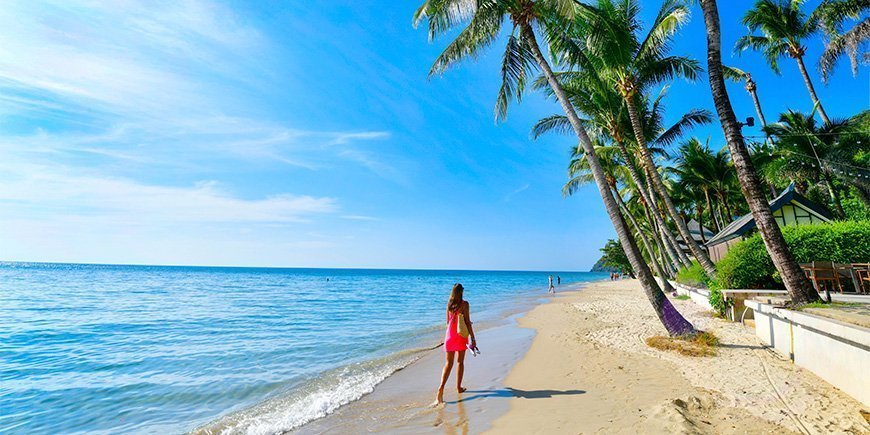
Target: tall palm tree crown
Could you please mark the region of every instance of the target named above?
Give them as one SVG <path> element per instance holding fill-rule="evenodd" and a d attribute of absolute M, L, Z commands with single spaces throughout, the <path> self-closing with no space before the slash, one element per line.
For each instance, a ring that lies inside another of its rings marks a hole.
<path fill-rule="evenodd" d="M 779 59 L 786 55 L 792 58 L 797 58 L 803 56 L 806 50 L 803 41 L 818 32 L 818 20 L 814 17 L 809 17 L 801 11 L 803 1 L 797 0 L 758 0 L 752 8 L 743 17 L 742 22 L 752 33 L 761 30 L 762 35 L 746 35 L 738 39 L 735 49 L 738 54 L 745 49 L 753 49 L 762 53 L 769 65 L 776 73 L 780 73 Z"/>
<path fill-rule="evenodd" d="M 819 31 L 819 18 L 814 14 L 807 16 L 802 9 L 804 0 L 757 0 L 754 5 L 743 17 L 742 23 L 748 27 L 750 33 L 760 31 L 761 35 L 751 34 L 740 37 L 735 44 L 735 52 L 739 54 L 746 49 L 750 49 L 760 52 L 775 73 L 780 74 L 779 59 L 784 56 L 788 56 L 796 61 L 804 80 L 814 106 L 825 123 L 830 121 L 816 93 L 803 61 L 803 57 L 806 51 L 803 41 L 807 39 Z"/>
<path fill-rule="evenodd" d="M 484 49 L 496 41 L 504 25 L 509 21 L 512 27 L 506 42 L 501 71 L 501 85 L 498 92 L 495 109 L 496 120 L 502 120 L 507 114 L 508 106 L 512 99 L 521 100 L 529 74 L 535 63 L 529 35 L 522 32 L 526 26 L 536 26 L 549 38 L 549 26 L 538 24 L 572 20 L 578 6 L 571 0 L 428 0 L 414 13 L 413 22 L 415 27 L 428 19 L 428 35 L 430 40 L 467 23 L 465 27 L 436 59 L 429 72 L 430 76 L 443 73 L 453 64 L 467 58 L 475 58 Z"/>

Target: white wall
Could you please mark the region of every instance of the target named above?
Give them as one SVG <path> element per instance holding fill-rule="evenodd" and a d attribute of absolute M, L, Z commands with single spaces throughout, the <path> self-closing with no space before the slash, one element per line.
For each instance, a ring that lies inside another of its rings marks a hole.
<path fill-rule="evenodd" d="M 761 340 L 792 360 L 858 400 L 866 406 L 870 406 L 870 376 L 866 372 L 870 365 L 870 329 L 837 321 L 806 313 L 776 307 L 754 301 L 747 300 L 746 305 L 755 311 L 755 322 L 756 334 Z"/>

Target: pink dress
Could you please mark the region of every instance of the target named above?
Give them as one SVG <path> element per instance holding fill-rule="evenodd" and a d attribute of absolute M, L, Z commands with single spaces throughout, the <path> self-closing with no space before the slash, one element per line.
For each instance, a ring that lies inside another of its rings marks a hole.
<path fill-rule="evenodd" d="M 450 352 L 463 351 L 467 349 L 467 338 L 462 336 L 458 333 L 457 326 L 459 315 L 463 309 L 457 310 L 459 311 L 449 313 L 448 318 L 448 324 L 444 342 L 445 343 L 444 347 L 446 352 Z"/>

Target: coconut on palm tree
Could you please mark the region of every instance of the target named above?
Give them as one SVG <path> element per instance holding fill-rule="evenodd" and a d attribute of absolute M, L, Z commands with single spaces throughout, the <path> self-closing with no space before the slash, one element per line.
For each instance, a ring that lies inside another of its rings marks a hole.
<path fill-rule="evenodd" d="M 793 302 L 798 305 L 820 300 L 819 295 L 804 274 L 788 247 L 778 225 L 775 220 L 763 192 L 760 179 L 753 166 L 752 160 L 743 138 L 738 121 L 733 111 L 725 85 L 723 67 L 721 61 L 721 39 L 719 18 L 716 0 L 701 0 L 706 29 L 708 72 L 712 95 L 742 191 L 766 248 Z"/>
<path fill-rule="evenodd" d="M 511 27 L 506 44 L 502 68 L 502 81 L 496 104 L 496 116 L 503 116 L 511 99 L 519 97 L 524 89 L 528 75 L 535 64 L 543 72 L 567 117 L 589 162 L 589 166 L 605 208 L 634 271 L 661 322 L 671 335 L 688 335 L 696 333 L 694 327 L 678 313 L 659 287 L 641 254 L 616 202 L 612 196 L 603 170 L 587 132 L 539 46 L 535 29 L 544 34 L 546 40 L 553 44 L 562 39 L 561 35 L 576 15 L 580 7 L 573 0 L 427 0 L 414 15 L 415 25 L 427 19 L 430 39 L 459 27 L 464 27 L 436 60 L 431 71 L 435 74 L 444 72 L 448 66 L 462 59 L 475 56 L 497 39 L 504 23 L 510 21 Z"/>
<path fill-rule="evenodd" d="M 825 123 L 830 123 L 829 118 L 817 95 L 803 59 L 807 49 L 802 42 L 818 32 L 818 18 L 814 16 L 807 17 L 802 10 L 803 1 L 795 0 L 757 0 L 754 5 L 743 17 L 742 23 L 747 26 L 750 32 L 761 31 L 761 35 L 748 35 L 740 37 L 735 46 L 735 52 L 738 54 L 747 49 L 752 49 L 760 52 L 774 72 L 780 74 L 779 59 L 785 55 L 795 60 L 800 71 L 815 108 Z"/>

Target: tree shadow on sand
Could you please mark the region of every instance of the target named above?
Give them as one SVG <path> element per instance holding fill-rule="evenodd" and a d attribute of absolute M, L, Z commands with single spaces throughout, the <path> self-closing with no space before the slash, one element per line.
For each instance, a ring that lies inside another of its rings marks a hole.
<path fill-rule="evenodd" d="M 466 394 L 471 393 L 471 395 L 464 397 L 452 403 L 465 402 L 472 400 L 486 398 L 520 398 L 529 399 L 550 398 L 561 395 L 574 395 L 585 394 L 585 390 L 521 390 L 508 387 L 503 389 L 477 390 L 467 390 Z"/>

